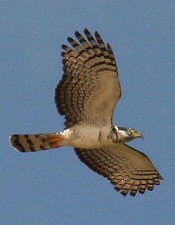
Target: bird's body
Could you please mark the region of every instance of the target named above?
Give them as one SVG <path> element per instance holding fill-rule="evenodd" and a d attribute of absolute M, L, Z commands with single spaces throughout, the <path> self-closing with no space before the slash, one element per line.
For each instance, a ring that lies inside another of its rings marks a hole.
<path fill-rule="evenodd" d="M 65 137 L 65 143 L 63 143 L 63 145 L 72 146 L 78 148 L 83 148 L 87 149 L 92 148 L 98 148 L 102 146 L 106 146 L 113 143 L 112 140 L 113 139 L 108 138 L 108 134 L 110 133 L 110 128 L 108 127 L 104 127 L 100 129 L 99 127 L 95 126 L 94 127 L 87 125 L 81 124 L 83 125 L 76 125 L 71 128 L 66 129 L 62 134 L 65 135 L 63 136 L 68 138 L 66 139 Z"/>
<path fill-rule="evenodd" d="M 60 114 L 65 116 L 66 122 L 65 121 L 66 128 L 63 132 L 36 134 L 18 134 L 12 135 L 10 139 L 13 146 L 21 152 L 27 152 L 44 150 L 66 146 L 72 146 L 80 159 L 83 162 L 91 169 L 107 178 L 115 185 L 115 189 L 125 195 L 129 192 L 134 196 L 137 192 L 144 193 L 146 189 L 153 190 L 154 185 L 160 184 L 161 176 L 147 156 L 135 149 L 125 144 L 125 143 L 137 138 L 142 137 L 141 133 L 134 129 L 114 126 L 113 121 L 113 115 L 116 105 L 121 97 L 122 91 L 117 67 L 114 55 L 111 46 L 105 43 L 99 33 L 95 31 L 95 37 L 86 28 L 85 31 L 86 40 L 79 32 L 75 32 L 78 42 L 69 37 L 68 40 L 73 48 L 66 45 L 62 46 L 64 51 L 62 52 L 63 60 L 63 68 L 64 74 L 55 91 L 55 98 L 57 109 Z"/>
<path fill-rule="evenodd" d="M 116 128 L 111 129 L 111 127 L 99 127 L 82 124 L 80 125 L 74 125 L 74 126 L 64 130 L 63 132 L 41 134 L 17 135 L 13 135 L 11 138 L 12 142 L 14 143 L 16 148 L 19 148 L 20 143 L 23 143 L 21 150 L 22 151 L 26 152 L 27 151 L 44 150 L 66 146 L 71 146 L 71 147 L 88 149 L 93 148 L 99 148 L 103 146 L 105 147 L 111 146 L 115 146 L 117 142 L 118 143 L 125 143 L 123 135 L 118 132 L 117 134 Z M 26 147 L 22 150 L 23 146 L 25 146 Z M 17 138 L 21 138 L 18 141 Z M 17 141 L 15 145 L 15 140 Z M 32 144 L 32 149 L 31 147 Z"/>

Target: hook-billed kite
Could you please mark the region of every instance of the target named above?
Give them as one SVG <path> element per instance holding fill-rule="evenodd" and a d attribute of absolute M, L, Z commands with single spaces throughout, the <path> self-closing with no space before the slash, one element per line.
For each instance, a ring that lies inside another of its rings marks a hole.
<path fill-rule="evenodd" d="M 141 133 L 134 129 L 114 126 L 113 119 L 114 110 L 121 96 L 122 90 L 115 58 L 110 43 L 105 44 L 100 34 L 96 30 L 94 37 L 89 30 L 84 29 L 85 37 L 78 32 L 74 32 L 77 40 L 75 40 L 69 36 L 68 40 L 71 46 L 62 45 L 63 50 L 62 54 L 63 60 L 63 76 L 55 91 L 55 101 L 59 113 L 65 116 L 65 129 L 63 132 L 38 134 L 15 134 L 10 137 L 12 145 L 18 150 L 22 152 L 31 152 L 66 146 L 72 146 L 81 161 L 94 171 L 110 180 L 115 187 L 115 189 L 125 195 L 129 193 L 133 196 L 138 192 L 142 194 L 147 190 L 153 190 L 154 186 L 160 184 L 160 180 L 163 179 L 148 157 L 144 154 L 126 144 L 124 144 L 134 139 L 142 137 Z"/>

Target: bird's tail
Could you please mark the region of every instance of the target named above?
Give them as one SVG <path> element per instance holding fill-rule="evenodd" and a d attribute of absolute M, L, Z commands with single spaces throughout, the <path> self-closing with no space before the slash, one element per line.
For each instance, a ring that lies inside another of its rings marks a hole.
<path fill-rule="evenodd" d="M 62 143 L 64 139 L 64 136 L 60 133 L 47 133 L 43 134 L 15 134 L 10 137 L 10 141 L 13 146 L 18 150 L 21 152 L 31 152 L 45 150 L 53 148 L 57 148 L 62 146 Z"/>

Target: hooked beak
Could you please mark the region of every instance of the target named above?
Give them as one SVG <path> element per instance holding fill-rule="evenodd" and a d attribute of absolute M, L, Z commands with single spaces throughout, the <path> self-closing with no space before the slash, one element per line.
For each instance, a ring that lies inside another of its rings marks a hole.
<path fill-rule="evenodd" d="M 143 134 L 138 131 L 134 131 L 133 134 L 134 138 L 141 138 L 143 141 L 144 138 Z"/>

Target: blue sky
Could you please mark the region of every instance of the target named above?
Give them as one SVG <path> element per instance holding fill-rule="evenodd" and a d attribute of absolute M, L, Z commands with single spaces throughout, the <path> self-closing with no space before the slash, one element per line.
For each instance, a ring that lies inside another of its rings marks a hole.
<path fill-rule="evenodd" d="M 174 151 L 175 99 L 175 53 L 175 31 L 174 27 L 175 15 L 175 4 L 174 0 L 162 1 L 140 0 L 113 1 L 95 0 L 84 1 L 22 0 L 15 1 L 1 0 L 0 13 L 1 17 L 0 52 L 1 63 L 0 70 L 0 107 L 1 150 L 0 165 L 0 211 L 1 225 L 11 224 L 16 225 L 49 225 L 83 225 L 104 225 L 167 224 L 171 225 L 175 224 L 174 214 L 175 204 L 174 188 L 175 184 L 174 167 L 175 155 Z M 14 133 L 30 133 L 51 132 L 62 130 L 64 120 L 57 112 L 54 101 L 54 90 L 62 75 L 61 53 L 61 44 L 66 43 L 67 36 L 72 36 L 75 30 L 83 31 L 86 26 L 92 31 L 98 30 L 103 36 L 106 41 L 110 42 L 117 58 L 123 89 L 123 97 L 117 108 L 115 116 L 115 121 L 118 125 L 134 127 L 141 131 L 145 136 L 144 140 L 136 140 L 131 145 L 149 155 L 164 178 L 163 182 L 152 192 L 148 192 L 143 195 L 139 195 L 134 198 L 129 196 L 125 197 L 114 191 L 112 185 L 106 180 L 87 169 L 77 158 L 71 148 L 64 148 L 51 151 L 23 154 L 16 151 L 11 147 L 7 137 Z"/>

